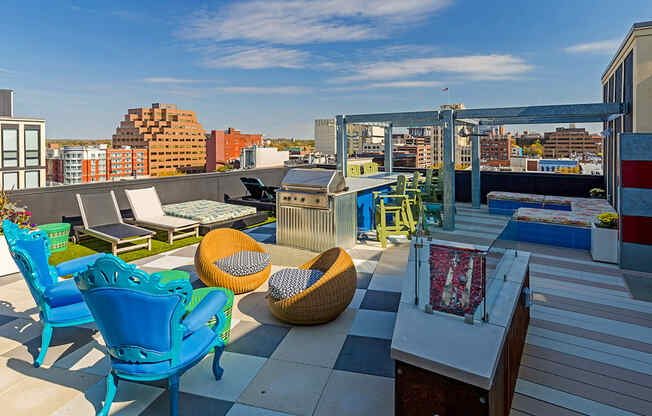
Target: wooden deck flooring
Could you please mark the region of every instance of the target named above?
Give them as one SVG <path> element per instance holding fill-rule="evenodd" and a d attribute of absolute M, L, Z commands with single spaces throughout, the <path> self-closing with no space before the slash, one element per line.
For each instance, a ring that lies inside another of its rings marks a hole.
<path fill-rule="evenodd" d="M 593 262 L 588 251 L 568 249 L 520 242 L 517 249 L 531 252 L 531 285 L 534 292 L 534 302 L 531 312 L 531 321 L 511 413 L 514 416 L 537 415 L 652 415 L 652 303 L 633 299 L 620 269 L 615 265 Z M 504 220 L 483 210 L 471 210 L 468 205 L 458 206 L 456 231 L 452 233 L 437 233 L 436 238 L 482 244 L 490 242 Z"/>

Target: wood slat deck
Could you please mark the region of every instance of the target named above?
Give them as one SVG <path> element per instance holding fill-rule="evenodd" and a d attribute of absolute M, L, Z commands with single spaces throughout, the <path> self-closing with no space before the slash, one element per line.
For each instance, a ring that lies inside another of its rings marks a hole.
<path fill-rule="evenodd" d="M 542 415 L 652 415 L 652 303 L 633 299 L 620 269 L 615 265 L 593 262 L 588 251 L 570 249 L 527 243 L 518 243 L 516 248 L 531 252 L 531 285 L 534 290 L 534 303 L 531 310 L 531 321 L 512 407 L 511 416 Z M 437 232 L 435 238 L 486 245 L 497 233 L 497 226 L 508 219 L 488 214 L 487 210 L 473 210 L 467 205 L 463 204 L 457 208 L 456 222 L 460 227 L 453 233 Z"/>

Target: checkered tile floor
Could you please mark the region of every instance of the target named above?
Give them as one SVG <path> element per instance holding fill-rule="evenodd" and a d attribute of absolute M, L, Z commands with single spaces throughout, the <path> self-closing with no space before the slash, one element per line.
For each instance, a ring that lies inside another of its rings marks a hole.
<path fill-rule="evenodd" d="M 267 288 L 266 283 L 255 291 L 235 297 L 231 340 L 221 360 L 225 372 L 222 381 L 214 381 L 211 370 L 211 356 L 186 373 L 180 381 L 180 414 L 243 415 L 392 415 L 394 406 L 394 364 L 390 357 L 390 345 L 402 284 L 401 275 L 389 273 L 392 269 L 407 263 L 408 245 L 398 245 L 382 250 L 376 243 L 370 242 L 349 250 L 358 271 L 358 288 L 349 308 L 332 323 L 308 327 L 293 327 L 278 321 L 269 311 L 265 297 Z M 11 279 L 0 286 L 4 303 L 0 304 L 0 387 L 16 378 L 17 387 L 0 394 L 4 409 L 15 407 L 17 415 L 25 395 L 9 396 L 11 392 L 26 392 L 36 400 L 41 396 L 52 398 L 30 409 L 29 414 L 90 415 L 100 406 L 104 396 L 104 376 L 109 369 L 102 338 L 93 327 L 57 329 L 43 369 L 32 369 L 31 363 L 40 345 L 40 329 L 34 305 L 22 279 Z M 168 414 L 168 397 L 162 383 L 139 384 L 121 381 L 112 411 L 136 415 Z M 146 272 L 176 269 L 189 271 L 195 288 L 203 286 L 194 270 L 193 259 L 196 245 L 134 262 Z M 246 231 L 257 240 L 266 243 L 275 243 L 275 223 Z M 273 265 L 272 273 L 282 267 Z M 383 270 L 383 274 L 375 274 L 377 268 Z M 12 370 L 4 376 L 5 367 Z"/>

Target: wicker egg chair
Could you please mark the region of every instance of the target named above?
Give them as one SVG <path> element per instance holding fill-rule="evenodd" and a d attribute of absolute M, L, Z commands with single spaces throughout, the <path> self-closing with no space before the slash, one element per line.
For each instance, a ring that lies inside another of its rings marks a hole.
<path fill-rule="evenodd" d="M 270 311 L 280 320 L 297 325 L 311 325 L 325 323 L 334 319 L 346 309 L 353 298 L 357 285 L 357 273 L 351 257 L 343 249 L 336 247 L 324 252 L 312 260 L 300 267 L 300 269 L 309 269 L 322 271 L 324 275 L 313 285 L 304 291 L 286 299 L 277 300 L 268 296 Z"/>
<path fill-rule="evenodd" d="M 204 284 L 213 287 L 222 287 L 232 290 L 235 295 L 251 291 L 259 287 L 268 279 L 271 269 L 271 262 L 266 268 L 259 272 L 248 276 L 234 276 L 219 269 L 214 263 L 215 261 L 229 256 L 241 251 L 264 252 L 263 248 L 251 237 L 244 233 L 230 228 L 214 229 L 205 235 L 196 251 L 194 261 L 197 273 Z"/>

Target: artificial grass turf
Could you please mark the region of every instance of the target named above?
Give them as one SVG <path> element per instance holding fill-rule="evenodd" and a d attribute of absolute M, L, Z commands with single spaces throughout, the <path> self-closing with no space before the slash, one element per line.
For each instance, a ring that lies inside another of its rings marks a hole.
<path fill-rule="evenodd" d="M 67 250 L 61 252 L 53 253 L 50 258 L 50 265 L 56 265 L 77 258 L 97 253 L 111 253 L 111 244 L 98 239 L 89 237 L 81 240 L 79 244 L 69 243 Z M 174 241 L 173 245 L 167 244 L 167 233 L 163 232 L 158 234 L 152 239 L 151 250 L 144 248 L 123 253 L 119 253 L 117 256 L 126 262 L 129 262 L 158 254 L 175 249 L 198 243 L 202 238 L 189 237 Z"/>
<path fill-rule="evenodd" d="M 102 252 L 107 253 L 111 253 L 111 245 L 104 241 L 91 237 L 81 239 L 80 244 L 68 243 L 68 247 L 65 251 L 53 253 L 50 258 L 50 264 L 55 265 L 78 258 Z M 133 261 L 197 243 L 203 238 L 190 237 L 174 241 L 173 245 L 167 244 L 167 232 L 158 232 L 156 236 L 152 240 L 152 249 L 150 251 L 145 248 L 118 254 L 118 257 L 127 262 Z M 265 221 L 246 228 L 249 229 L 277 221 L 275 217 L 271 216 Z"/>

